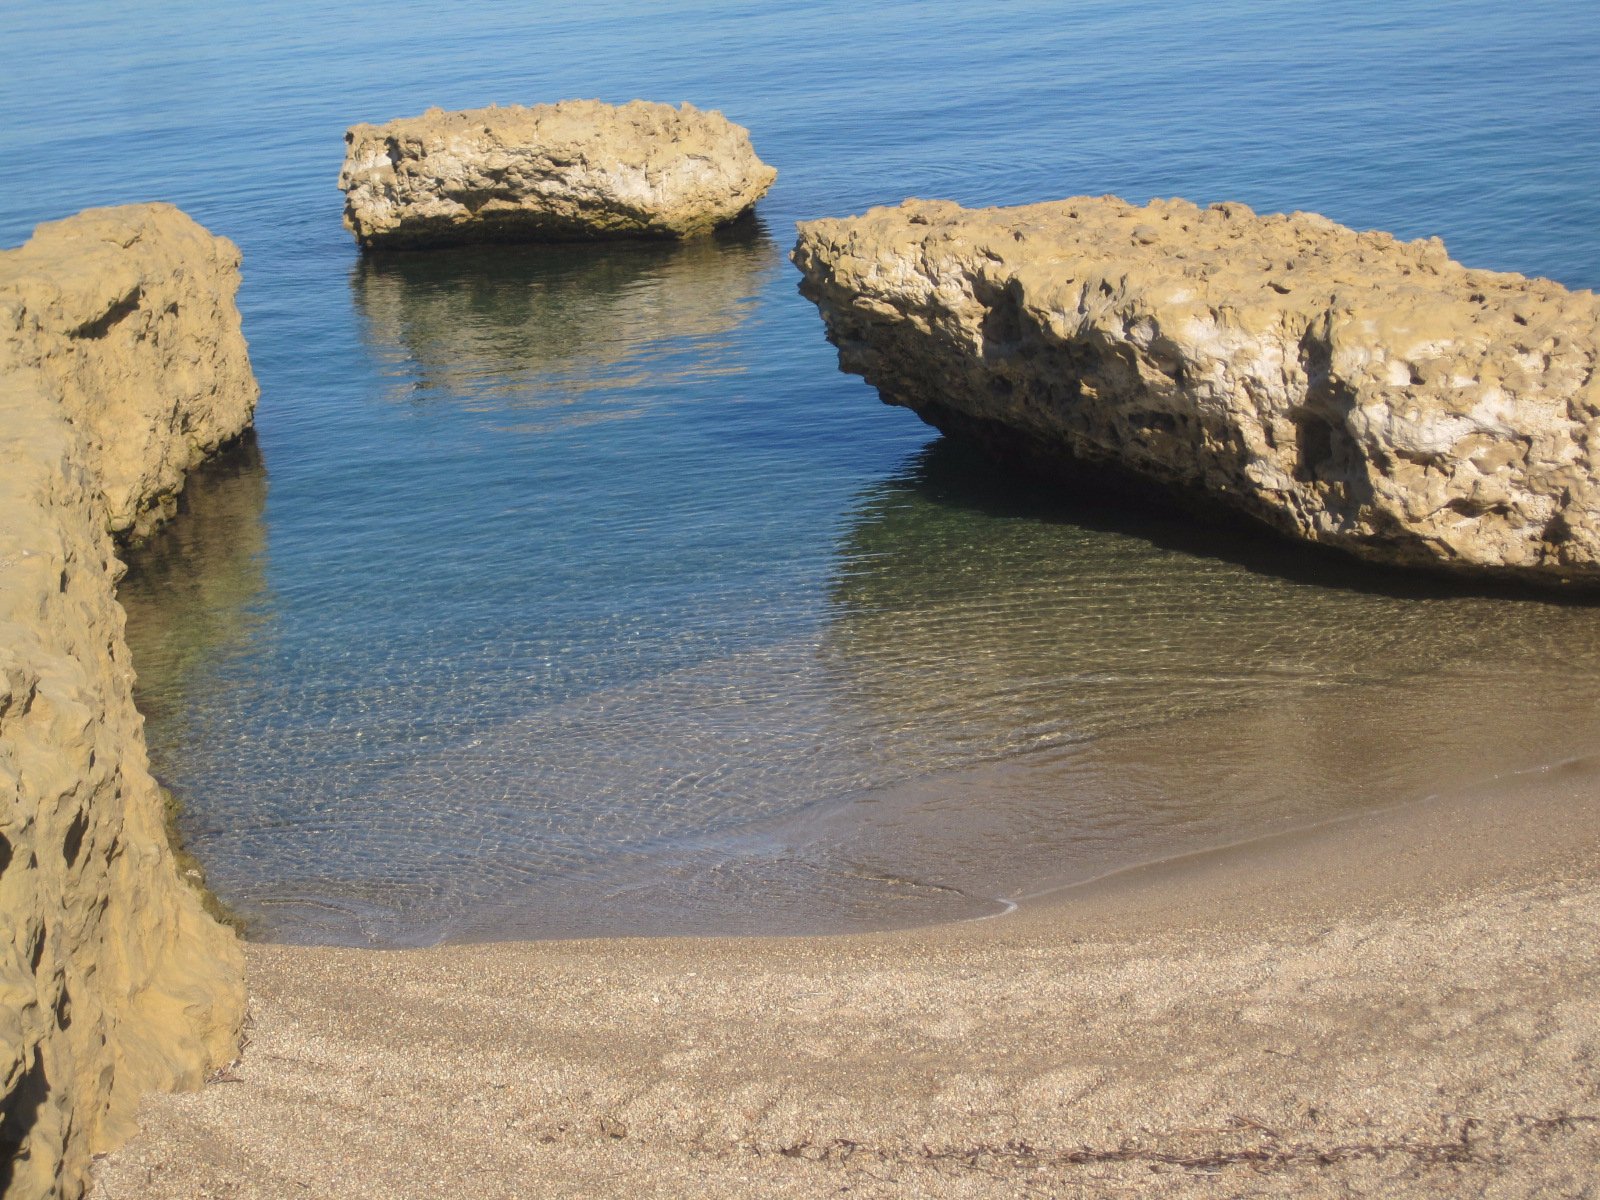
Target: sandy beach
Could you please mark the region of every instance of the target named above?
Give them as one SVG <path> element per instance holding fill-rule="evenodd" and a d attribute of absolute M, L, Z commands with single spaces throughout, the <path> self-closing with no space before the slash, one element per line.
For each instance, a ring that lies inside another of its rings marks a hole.
<path fill-rule="evenodd" d="M 885 935 L 783 939 L 651 939 L 490 944 L 397 952 L 250 946 L 252 1021 L 244 1057 L 199 1094 L 149 1097 L 139 1138 L 98 1165 L 99 1200 L 142 1197 L 1079 1196 L 1596 1196 L 1600 1186 L 1600 760 L 1579 760 L 1385 811 L 1121 873 L 1035 902 L 1004 918 Z"/>

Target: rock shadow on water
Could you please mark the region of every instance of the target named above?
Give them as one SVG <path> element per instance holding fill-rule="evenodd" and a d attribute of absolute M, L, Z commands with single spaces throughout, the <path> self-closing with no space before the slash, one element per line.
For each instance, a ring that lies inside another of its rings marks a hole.
<path fill-rule="evenodd" d="M 945 880 L 970 891 L 1021 895 L 1131 864 L 1423 796 L 1444 788 L 1591 752 L 1600 744 L 1600 636 L 1592 605 L 1555 602 L 1541 593 L 1491 594 L 1432 579 L 1397 578 L 1319 556 L 1304 562 L 1280 541 L 1227 528 L 1197 530 L 1170 513 L 1107 514 L 1026 482 L 1001 480 L 969 447 L 943 440 L 920 452 L 902 473 L 865 493 L 844 538 L 829 589 L 833 615 L 819 652 L 886 755 L 906 754 L 904 781 L 857 799 L 878 812 L 835 810 L 822 833 L 863 862 L 897 867 L 947 854 Z M 918 774 L 911 749 L 940 739 L 967 765 Z"/>
<path fill-rule="evenodd" d="M 254 433 L 247 433 L 239 444 L 191 472 L 179 501 L 181 519 L 170 522 L 126 556 L 128 569 L 116 591 L 127 616 L 126 633 L 137 675 L 136 697 L 147 722 L 152 760 L 158 763 L 181 732 L 191 697 L 204 694 L 203 677 L 235 653 L 249 649 L 264 623 L 268 593 L 266 505 L 269 478 Z"/>
<path fill-rule="evenodd" d="M 1145 724 L 1225 701 L 1277 695 L 1287 686 L 1426 679 L 1451 674 L 1526 676 L 1549 672 L 1576 679 L 1600 670 L 1600 635 L 1592 604 L 1542 592 L 1483 590 L 1452 580 L 1404 575 L 1308 554 L 1271 536 L 1229 526 L 1215 528 L 1159 511 L 1107 513 L 1028 481 L 1002 478 L 972 449 L 944 438 L 917 453 L 900 474 L 865 492 L 843 537 L 829 588 L 832 612 L 826 651 L 849 670 L 906 682 L 922 679 L 946 697 L 996 695 L 1015 703 L 1036 686 L 1040 705 L 1065 681 L 1124 685 L 1147 678 L 1157 683 L 1165 702 L 1146 712 Z M 946 664 L 930 677 L 886 669 L 900 658 Z M 1137 707 L 1118 701 L 1118 727 Z M 917 708 L 915 694 L 900 694 L 899 702 Z"/>
<path fill-rule="evenodd" d="M 125 633 L 136 673 L 135 701 L 143 716 L 152 771 L 163 787 L 169 825 L 182 868 L 205 885 L 204 865 L 190 855 L 189 845 L 214 830 L 206 820 L 207 805 L 189 806 L 171 784 L 173 773 L 181 769 L 185 746 L 197 735 L 196 716 L 217 693 L 218 680 L 228 674 L 230 663 L 251 651 L 268 620 L 267 535 L 264 516 L 269 478 L 253 431 L 232 448 L 191 472 L 179 501 L 181 519 L 169 523 L 127 554 L 128 569 L 118 586 L 118 599 L 126 615 Z M 215 906 L 206 893 L 214 915 L 232 921 L 234 916 Z"/>
<path fill-rule="evenodd" d="M 493 410 L 545 411 L 553 424 L 566 424 L 640 415 L 649 406 L 648 390 L 704 373 L 737 369 L 729 356 L 716 356 L 715 348 L 750 317 L 762 288 L 783 268 L 782 255 L 761 220 L 750 216 L 696 242 L 469 246 L 427 254 L 368 254 L 353 266 L 349 283 L 366 342 L 394 382 L 393 397 L 410 401 L 447 399 Z"/>
<path fill-rule="evenodd" d="M 996 516 L 1056 522 L 1142 539 L 1165 549 L 1199 557 L 1220 559 L 1252 572 L 1310 586 L 1369 593 L 1401 600 L 1479 597 L 1600 609 L 1600 593 L 1492 577 L 1450 573 L 1357 560 L 1339 548 L 1291 538 L 1245 519 L 1201 493 L 1173 490 L 1103 463 L 1048 464 L 1008 443 L 995 443 L 985 436 L 968 438 L 959 432 L 933 440 L 903 475 L 944 499 Z"/>

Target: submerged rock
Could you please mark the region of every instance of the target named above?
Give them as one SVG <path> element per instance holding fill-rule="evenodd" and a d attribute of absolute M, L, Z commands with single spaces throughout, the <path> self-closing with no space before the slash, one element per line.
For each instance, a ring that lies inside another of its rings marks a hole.
<path fill-rule="evenodd" d="M 437 109 L 382 125 L 357 124 L 346 133 L 347 157 L 338 182 L 346 194 L 345 223 L 363 247 L 409 247 L 495 240 L 580 240 L 621 237 L 687 237 L 702 234 L 743 214 L 769 189 L 777 173 L 755 155 L 747 131 L 716 112 L 637 100 L 621 106 L 578 100 L 531 107 L 514 106 L 450 112 Z"/>
<path fill-rule="evenodd" d="M 863 375 L 889 403 L 908 406 L 932 424 L 1072 477 L 1149 482 L 1216 501 L 1282 531 L 1377 562 L 1502 575 L 1543 582 L 1600 584 L 1600 497 L 1595 458 L 1600 430 L 1600 298 L 1547 281 L 1461 267 L 1436 238 L 1406 243 L 1380 232 L 1355 232 L 1311 213 L 1259 217 L 1242 205 L 1155 201 L 1141 208 L 1107 196 L 1004 209 L 966 210 L 952 203 L 913 201 L 856 217 L 803 223 L 794 256 L 846 370 Z"/>
<path fill-rule="evenodd" d="M 237 250 L 167 204 L 96 210 L 40 227 L 27 246 L 0 253 L 0 665 L 0 1088 L 6 1117 L 0 1130 L 0 1192 L 12 1200 L 81 1195 L 93 1156 L 130 1135 L 141 1091 L 195 1086 L 236 1052 L 245 1005 L 242 952 L 235 936 L 203 913 L 199 896 L 179 879 L 164 829 L 162 798 L 150 773 L 114 581 L 121 570 L 110 534 L 145 530 L 167 507 L 191 466 L 248 425 L 257 394 L 234 301 L 239 279 Z"/>

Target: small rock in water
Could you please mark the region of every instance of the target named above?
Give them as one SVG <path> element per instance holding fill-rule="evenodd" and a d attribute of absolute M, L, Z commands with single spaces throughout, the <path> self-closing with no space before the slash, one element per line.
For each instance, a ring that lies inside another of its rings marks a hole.
<path fill-rule="evenodd" d="M 357 124 L 346 133 L 347 155 L 338 183 L 346 194 L 345 223 L 363 247 L 418 247 L 480 241 L 564 241 L 627 237 L 682 238 L 704 234 L 748 211 L 769 188 L 778 173 L 756 156 L 747 131 L 714 111 L 635 100 L 619 107 L 588 99 L 530 107 L 514 106 L 450 112 L 437 109 L 382 125 Z"/>

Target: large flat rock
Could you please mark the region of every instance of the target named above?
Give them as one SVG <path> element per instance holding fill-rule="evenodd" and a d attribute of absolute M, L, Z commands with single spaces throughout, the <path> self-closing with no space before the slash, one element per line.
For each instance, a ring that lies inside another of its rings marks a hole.
<path fill-rule="evenodd" d="M 450 112 L 437 109 L 381 125 L 357 124 L 346 133 L 347 157 L 338 182 L 346 195 L 345 223 L 363 247 L 410 247 L 496 240 L 580 240 L 622 237 L 682 238 L 705 233 L 744 214 L 770 187 L 777 173 L 756 156 L 747 131 L 716 112 L 637 100 L 619 107 L 588 99 L 530 107 L 514 106 Z"/>
<path fill-rule="evenodd" d="M 911 201 L 853 218 L 804 222 L 794 256 L 846 370 L 862 374 L 889 403 L 910 407 L 932 424 L 1085 481 L 1142 482 L 1214 501 L 1289 534 L 1383 563 L 1565 583 L 1600 584 L 1600 502 L 1595 457 L 1600 425 L 1600 298 L 1544 280 L 1464 268 L 1434 239 L 1406 243 L 1380 232 L 1355 232 L 1314 214 L 1258 216 L 1238 203 L 1199 208 L 1179 199 L 1137 207 L 1110 196 L 970 211 L 948 202 Z"/>

